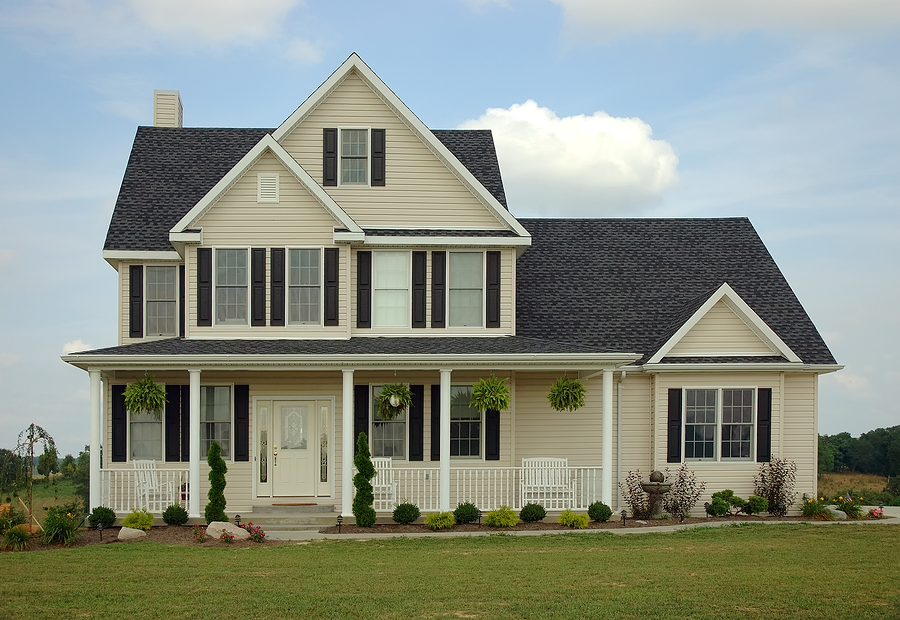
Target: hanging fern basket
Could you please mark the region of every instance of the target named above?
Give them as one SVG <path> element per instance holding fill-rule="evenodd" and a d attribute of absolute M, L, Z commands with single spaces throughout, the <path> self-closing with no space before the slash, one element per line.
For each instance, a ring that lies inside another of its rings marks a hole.
<path fill-rule="evenodd" d="M 162 411 L 167 401 L 164 388 L 154 381 L 154 375 L 148 375 L 139 381 L 128 385 L 124 392 L 125 405 L 127 410 L 132 413 L 151 413 L 156 419 L 160 419 Z"/>
<path fill-rule="evenodd" d="M 575 411 L 584 406 L 586 390 L 582 382 L 577 379 L 570 379 L 566 377 L 560 377 L 553 384 L 547 397 L 551 407 L 557 411 Z"/>
<path fill-rule="evenodd" d="M 393 420 L 403 411 L 409 407 L 412 403 L 412 396 L 410 388 L 405 384 L 398 383 L 396 384 L 386 384 L 382 386 L 376 400 L 379 415 L 385 420 Z"/>
<path fill-rule="evenodd" d="M 472 395 L 470 403 L 470 407 L 483 411 L 490 410 L 500 411 L 509 409 L 510 405 L 510 389 L 506 378 L 500 379 L 493 375 L 488 379 L 481 379 L 473 385 Z"/>

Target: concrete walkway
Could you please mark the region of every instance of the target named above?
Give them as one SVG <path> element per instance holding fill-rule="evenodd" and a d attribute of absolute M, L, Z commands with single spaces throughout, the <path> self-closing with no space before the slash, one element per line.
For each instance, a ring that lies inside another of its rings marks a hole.
<path fill-rule="evenodd" d="M 622 535 L 653 533 L 669 533 L 699 527 L 721 527 L 733 525 L 733 522 L 714 521 L 709 523 L 681 524 L 600 530 L 556 530 L 498 531 L 494 530 L 481 532 L 447 532 L 395 533 L 324 534 L 313 531 L 267 531 L 267 538 L 275 540 L 304 541 L 329 539 L 346 540 L 367 540 L 397 538 L 440 538 L 486 536 L 499 534 L 513 536 L 538 536 L 560 534 L 589 534 L 601 532 Z M 900 524 L 900 507 L 885 506 L 884 511 L 885 518 L 880 520 L 866 520 L 826 521 L 812 520 L 802 522 L 814 525 L 867 525 Z M 780 525 L 786 524 L 780 521 L 762 521 L 753 523 Z M 864 514 L 874 507 L 863 507 Z"/>

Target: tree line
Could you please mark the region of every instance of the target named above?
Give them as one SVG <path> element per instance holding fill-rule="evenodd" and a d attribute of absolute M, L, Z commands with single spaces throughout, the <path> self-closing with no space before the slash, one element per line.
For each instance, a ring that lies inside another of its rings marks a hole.
<path fill-rule="evenodd" d="M 900 475 L 900 425 L 887 428 L 879 428 L 862 434 L 857 438 L 852 437 L 847 431 L 833 435 L 819 435 L 818 448 L 818 468 L 820 472 L 853 472 L 873 474 L 891 477 Z"/>

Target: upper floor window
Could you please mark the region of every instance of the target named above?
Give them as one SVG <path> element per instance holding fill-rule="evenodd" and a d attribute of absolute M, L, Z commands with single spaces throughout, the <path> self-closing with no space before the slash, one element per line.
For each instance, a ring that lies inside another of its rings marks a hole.
<path fill-rule="evenodd" d="M 340 147 L 340 172 L 342 185 L 368 185 L 369 154 L 368 143 L 368 129 L 340 129 L 341 138 Z"/>
<path fill-rule="evenodd" d="M 205 457 L 213 441 L 217 441 L 221 448 L 223 459 L 231 459 L 232 416 L 231 397 L 231 388 L 227 386 L 201 386 L 200 391 L 200 432 L 201 454 Z"/>
<path fill-rule="evenodd" d="M 685 458 L 706 459 L 715 459 L 717 443 L 719 447 L 719 458 L 724 459 L 738 458 L 750 459 L 754 424 L 754 389 L 719 389 L 685 389 L 684 444 Z"/>
<path fill-rule="evenodd" d="M 317 325 L 321 323 L 322 290 L 321 281 L 321 253 L 319 249 L 290 249 L 289 254 L 289 284 L 288 311 L 289 323 L 295 325 Z"/>
<path fill-rule="evenodd" d="M 374 327 L 408 327 L 410 319 L 409 299 L 410 277 L 410 254 L 406 252 L 375 252 L 373 269 L 374 277 Z"/>
<path fill-rule="evenodd" d="M 248 282 L 247 249 L 216 249 L 216 280 L 215 284 L 216 312 L 216 323 L 228 325 L 246 325 L 248 321 Z"/>
<path fill-rule="evenodd" d="M 479 252 L 449 252 L 449 309 L 448 318 L 450 327 L 458 327 L 483 326 L 484 298 L 483 292 L 484 282 L 483 253 Z"/>
<path fill-rule="evenodd" d="M 376 187 L 385 185 L 385 129 L 353 127 L 345 128 L 323 128 L 323 173 L 322 182 L 323 186 L 340 186 Z"/>
<path fill-rule="evenodd" d="M 146 266 L 146 336 L 175 336 L 177 331 L 177 305 L 176 266 Z"/>

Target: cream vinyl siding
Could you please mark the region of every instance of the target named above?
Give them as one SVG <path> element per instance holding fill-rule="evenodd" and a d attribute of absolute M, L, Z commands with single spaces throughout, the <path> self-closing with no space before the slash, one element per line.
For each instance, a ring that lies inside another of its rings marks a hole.
<path fill-rule="evenodd" d="M 613 468 L 612 477 L 613 483 L 612 496 L 615 503 L 618 497 L 617 478 L 619 453 L 621 456 L 622 480 L 630 471 L 639 470 L 648 478 L 652 462 L 651 450 L 652 436 L 651 405 L 651 378 L 646 375 L 627 374 L 622 389 L 622 442 L 620 448 L 616 446 L 618 434 L 616 404 L 618 400 L 617 384 L 620 373 L 613 373 L 613 405 L 614 409 L 613 420 Z M 600 378 L 592 381 L 592 385 L 596 383 L 599 391 Z M 622 510 L 617 505 L 616 510 Z"/>
<path fill-rule="evenodd" d="M 668 356 L 693 356 L 739 354 L 762 355 L 780 355 L 767 346 L 723 301 L 718 301 L 669 352 Z"/>
<path fill-rule="evenodd" d="M 369 336 L 379 334 L 411 333 L 420 336 L 501 335 L 515 335 L 514 315 L 515 301 L 515 248 L 491 248 L 486 251 L 501 251 L 501 273 L 500 328 L 462 328 L 458 327 L 432 328 L 432 251 L 484 251 L 478 248 L 460 248 L 444 247 L 440 248 L 385 248 L 381 250 L 372 247 L 371 252 L 386 251 L 426 251 L 426 328 L 357 328 L 357 258 L 357 249 L 352 249 L 350 268 L 350 306 L 353 310 L 350 318 L 351 336 Z M 445 304 L 449 304 L 449 288 L 445 288 Z M 410 280 L 410 305 L 412 294 L 412 284 Z M 411 305 L 409 309 L 411 322 L 412 310 Z M 369 248 L 359 248 L 363 251 L 369 251 Z M 484 294 L 486 299 L 486 284 Z"/>
<path fill-rule="evenodd" d="M 784 383 L 785 385 L 783 443 L 781 455 L 796 462 L 798 467 L 796 488 L 801 497 L 804 492 L 814 494 L 817 488 L 817 469 L 818 436 L 816 429 L 817 410 L 816 405 L 816 391 L 818 376 L 811 374 L 785 374 Z M 773 427 L 773 434 L 777 431 Z"/>
<path fill-rule="evenodd" d="M 426 228 L 462 227 L 476 229 L 505 229 L 506 225 L 499 221 L 450 170 L 355 73 L 351 73 L 289 134 L 280 141 L 283 146 L 318 183 L 323 183 L 323 128 L 368 127 L 386 130 L 386 185 L 382 187 L 324 187 L 327 191 L 361 227 L 395 227 L 413 225 Z"/>

